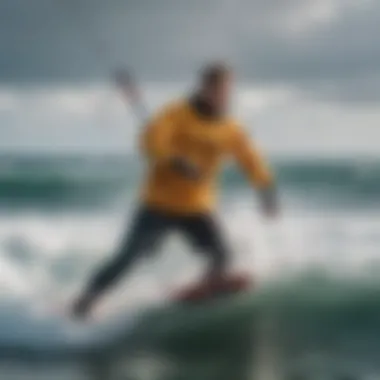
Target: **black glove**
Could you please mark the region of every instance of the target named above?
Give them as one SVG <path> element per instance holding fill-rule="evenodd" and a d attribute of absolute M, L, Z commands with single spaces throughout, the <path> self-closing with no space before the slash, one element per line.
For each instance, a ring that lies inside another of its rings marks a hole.
<path fill-rule="evenodd" d="M 171 160 L 171 165 L 173 169 L 188 179 L 192 180 L 196 180 L 200 179 L 201 175 L 200 171 L 199 170 L 195 165 L 188 161 L 184 159 L 176 157 Z"/>
<path fill-rule="evenodd" d="M 113 75 L 114 76 L 114 80 L 117 86 L 124 87 L 129 87 L 133 85 L 133 82 L 130 74 L 127 70 L 123 69 L 119 69 L 115 71 Z"/>
<path fill-rule="evenodd" d="M 128 101 L 132 102 L 137 103 L 139 102 L 140 96 L 137 85 L 136 84 L 131 75 L 127 70 L 123 69 L 118 69 L 114 74 L 114 80 L 116 85 L 119 89 L 128 99 Z"/>
<path fill-rule="evenodd" d="M 269 216 L 272 217 L 277 216 L 279 212 L 279 208 L 278 199 L 277 193 L 275 187 L 270 187 L 272 188 L 263 189 L 260 194 L 262 207 L 264 213 Z"/>

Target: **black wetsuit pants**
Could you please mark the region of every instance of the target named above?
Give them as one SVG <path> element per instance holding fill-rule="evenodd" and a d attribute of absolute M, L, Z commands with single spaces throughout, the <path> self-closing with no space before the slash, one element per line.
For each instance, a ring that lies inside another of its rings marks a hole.
<path fill-rule="evenodd" d="M 123 239 L 120 249 L 116 256 L 97 273 L 90 285 L 90 293 L 100 293 L 113 283 L 136 262 L 136 260 L 148 253 L 158 249 L 161 242 L 168 232 L 174 231 L 178 231 L 190 242 L 194 249 L 199 251 L 205 255 L 209 265 L 208 269 L 210 273 L 219 273 L 223 272 L 227 265 L 229 254 L 227 246 L 223 238 L 223 234 L 212 214 L 200 214 L 189 216 L 178 216 L 168 215 L 160 211 L 155 210 L 145 207 L 141 207 L 137 212 L 132 222 L 131 228 Z"/>

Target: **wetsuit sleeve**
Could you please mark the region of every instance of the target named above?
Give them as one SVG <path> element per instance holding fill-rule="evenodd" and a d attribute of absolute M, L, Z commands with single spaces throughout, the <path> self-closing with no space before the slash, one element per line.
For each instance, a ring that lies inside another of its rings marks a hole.
<path fill-rule="evenodd" d="M 242 129 L 236 128 L 234 131 L 232 141 L 232 153 L 238 164 L 243 170 L 252 184 L 260 189 L 267 189 L 272 187 L 274 180 L 270 168 L 259 150 Z"/>
<path fill-rule="evenodd" d="M 174 106 L 170 106 L 161 111 L 148 122 L 142 136 L 141 145 L 141 149 L 144 155 L 150 160 L 157 163 L 164 162 L 171 159 L 174 156 L 172 140 L 174 132 L 174 129 L 177 123 L 178 113 Z"/>

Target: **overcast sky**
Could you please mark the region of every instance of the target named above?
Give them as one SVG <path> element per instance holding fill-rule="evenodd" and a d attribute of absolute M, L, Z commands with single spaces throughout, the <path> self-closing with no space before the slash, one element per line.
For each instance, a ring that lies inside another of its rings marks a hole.
<path fill-rule="evenodd" d="M 304 122 L 320 123 L 313 128 L 311 139 L 324 136 L 319 147 L 332 145 L 332 151 L 339 142 L 343 145 L 358 146 L 365 151 L 367 146 L 374 152 L 377 148 L 375 142 L 380 136 L 377 126 L 380 121 L 380 45 L 377 40 L 380 33 L 380 2 L 374 0 L 108 0 L 0 0 L 0 113 L 2 145 L 9 144 L 17 145 L 28 133 L 22 131 L 27 121 L 37 129 L 49 129 L 48 124 L 59 117 L 59 121 L 52 124 L 89 125 L 93 123 L 95 106 L 98 113 L 99 101 L 89 89 L 106 81 L 112 67 L 126 64 L 148 83 L 157 82 L 163 84 L 188 82 L 200 66 L 210 60 L 225 58 L 236 67 L 241 81 L 249 89 L 243 97 L 241 107 L 247 121 L 254 117 L 259 121 L 268 146 L 276 145 L 272 139 L 273 133 L 294 134 L 293 140 L 306 141 L 309 136 Z M 282 132 L 273 132 L 279 120 L 284 124 Z M 109 122 L 117 124 L 114 104 L 112 114 Z M 26 89 L 26 84 L 33 84 L 37 90 Z M 78 118 L 92 113 L 91 119 Z M 357 137 L 347 137 L 347 131 Z M 328 134 L 334 141 L 325 139 Z"/>

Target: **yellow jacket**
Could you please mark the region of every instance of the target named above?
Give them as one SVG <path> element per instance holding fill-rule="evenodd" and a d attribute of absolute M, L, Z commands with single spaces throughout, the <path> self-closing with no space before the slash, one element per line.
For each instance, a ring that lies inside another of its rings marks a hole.
<path fill-rule="evenodd" d="M 198 114 L 187 100 L 167 106 L 149 122 L 142 136 L 142 150 L 148 161 L 148 172 L 142 195 L 142 200 L 144 204 L 164 212 L 184 215 L 188 215 L 211 211 L 215 203 L 215 199 L 217 176 L 223 160 L 230 157 L 234 158 L 247 175 L 253 185 L 262 188 L 269 187 L 272 183 L 271 173 L 254 145 L 235 121 L 227 119 L 208 119 Z M 173 169 L 169 162 L 172 157 L 180 157 L 186 159 L 198 167 L 202 173 L 200 181 L 187 179 Z"/>

